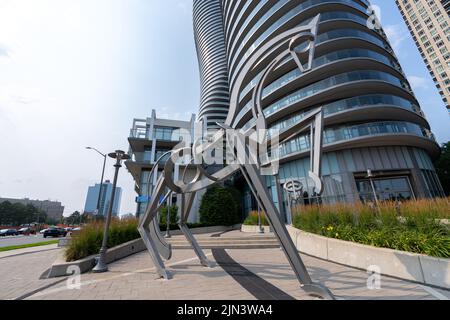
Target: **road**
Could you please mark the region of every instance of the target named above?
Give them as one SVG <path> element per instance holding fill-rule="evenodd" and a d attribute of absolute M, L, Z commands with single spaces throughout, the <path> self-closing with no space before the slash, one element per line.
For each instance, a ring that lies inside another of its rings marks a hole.
<path fill-rule="evenodd" d="M 18 236 L 4 237 L 0 237 L 0 248 L 10 246 L 21 245 L 37 243 L 41 242 L 50 241 L 58 238 L 48 238 L 44 239 L 42 235 L 40 234 L 37 236 Z"/>

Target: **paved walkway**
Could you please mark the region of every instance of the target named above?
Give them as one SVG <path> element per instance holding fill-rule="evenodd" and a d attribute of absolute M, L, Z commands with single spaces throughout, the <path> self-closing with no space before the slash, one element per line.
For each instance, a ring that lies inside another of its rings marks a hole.
<path fill-rule="evenodd" d="M 27 285 L 28 293 L 27 299 L 74 300 L 78 299 L 91 300 L 113 299 L 154 300 L 160 299 L 189 300 L 223 300 L 262 299 L 261 292 L 279 299 L 312 299 L 301 290 L 281 249 L 222 250 L 218 251 L 204 250 L 208 257 L 214 262 L 214 256 L 233 260 L 238 264 L 232 265 L 234 271 L 223 265 L 209 269 L 201 266 L 192 250 L 185 250 L 174 250 L 173 259 L 166 264 L 175 277 L 168 281 L 157 279 L 151 260 L 147 252 L 142 252 L 111 264 L 109 273 L 97 274 L 90 273 L 82 275 L 80 289 L 69 289 L 64 278 L 58 284 L 55 279 L 37 280 L 39 271 L 28 272 L 28 276 L 34 279 Z M 381 278 L 381 289 L 369 290 L 366 284 L 368 276 L 365 272 L 307 256 L 302 256 L 313 279 L 329 287 L 338 299 L 439 299 L 450 298 L 450 291 L 433 289 L 405 281 L 386 277 Z M 24 283 L 17 279 L 22 272 L 12 265 L 6 271 L 14 275 L 14 279 L 0 279 L 0 298 L 16 298 L 24 293 Z M 14 258 L 35 266 L 44 260 L 40 254 L 31 254 Z M 4 261 L 0 262 L 0 274 L 5 275 Z M 49 285 L 47 289 L 36 292 L 36 288 Z M 48 251 L 46 255 L 54 254 L 56 257 L 56 252 Z M 20 286 L 20 290 L 15 288 L 15 283 Z M 27 257 L 34 260 L 25 262 Z M 42 265 L 39 270 L 46 268 Z M 260 291 L 255 291 L 255 287 Z"/>
<path fill-rule="evenodd" d="M 42 275 L 51 265 L 55 260 L 60 249 L 57 248 L 57 245 L 46 246 L 3 252 L 0 258 L 0 299 L 15 299 L 28 294 L 34 291 L 61 281 L 61 279 L 40 279 Z"/>

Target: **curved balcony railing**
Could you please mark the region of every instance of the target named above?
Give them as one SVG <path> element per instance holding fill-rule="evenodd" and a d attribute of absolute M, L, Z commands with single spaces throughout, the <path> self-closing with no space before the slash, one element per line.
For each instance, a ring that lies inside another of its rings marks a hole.
<path fill-rule="evenodd" d="M 342 126 L 326 129 L 324 132 L 324 145 L 340 142 L 357 138 L 389 134 L 406 134 L 415 135 L 419 137 L 424 137 L 429 139 L 435 141 L 429 130 L 413 123 L 397 121 L 384 121 L 378 122 L 367 123 L 350 126 Z M 293 139 L 285 143 L 280 146 L 280 156 L 283 157 L 295 153 L 309 150 L 310 146 L 310 141 L 309 134 L 306 134 Z"/>

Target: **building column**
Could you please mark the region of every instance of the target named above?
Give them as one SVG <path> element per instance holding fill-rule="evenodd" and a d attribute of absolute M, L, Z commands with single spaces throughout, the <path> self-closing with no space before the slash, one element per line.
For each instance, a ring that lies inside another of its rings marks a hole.
<path fill-rule="evenodd" d="M 349 171 L 346 164 L 345 158 L 341 152 L 337 152 L 336 155 L 338 160 L 338 164 L 343 180 L 343 185 L 345 196 L 346 202 L 355 203 L 359 200 L 359 191 L 358 191 L 355 179 L 353 172 Z"/>
<path fill-rule="evenodd" d="M 431 197 L 430 191 L 426 188 L 427 184 L 425 180 L 424 180 L 417 160 L 414 152 L 411 148 L 407 148 L 411 158 L 413 164 L 413 168 L 411 168 L 411 177 L 410 181 L 416 198 L 419 199 L 427 198 Z"/>
<path fill-rule="evenodd" d="M 157 159 L 155 159 L 156 151 L 156 135 L 153 134 L 155 126 L 156 118 L 156 111 L 154 110 L 152 110 L 152 116 L 150 120 L 150 126 L 148 136 L 149 134 L 149 139 L 152 140 L 151 155 L 150 163 L 154 164 Z"/>

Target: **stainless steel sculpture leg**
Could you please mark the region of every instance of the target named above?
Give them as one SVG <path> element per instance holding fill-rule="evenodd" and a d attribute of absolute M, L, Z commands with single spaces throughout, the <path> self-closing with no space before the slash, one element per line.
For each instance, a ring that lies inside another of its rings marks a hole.
<path fill-rule="evenodd" d="M 160 207 L 159 200 L 164 194 L 166 187 L 163 174 L 158 180 L 151 200 L 144 215 L 139 224 L 138 230 L 149 252 L 159 275 L 167 280 L 172 278 L 171 274 L 167 271 L 161 258 L 161 255 L 168 260 L 171 256 L 171 246 L 165 241 L 160 232 L 158 223 L 155 218 Z"/>
<path fill-rule="evenodd" d="M 138 229 L 140 234 L 149 253 L 157 270 L 158 275 L 163 278 L 167 280 L 171 279 L 172 277 L 171 273 L 166 269 L 163 261 L 162 260 L 154 241 L 152 240 L 149 229 L 145 227 L 139 227 Z"/>
<path fill-rule="evenodd" d="M 214 267 L 214 264 L 206 258 L 206 256 L 188 227 L 186 223 L 189 216 L 196 193 L 191 193 L 187 194 L 182 194 L 182 210 L 181 217 L 179 225 L 180 229 L 186 238 L 193 248 L 193 249 L 200 261 L 203 266 L 211 268 Z"/>
<path fill-rule="evenodd" d="M 250 164 L 244 164 L 242 168 L 243 173 L 252 189 L 256 191 L 254 195 L 260 205 L 265 211 L 270 224 L 273 229 L 275 234 L 278 239 L 285 254 L 297 278 L 301 285 L 302 289 L 310 295 L 319 297 L 323 299 L 334 299 L 333 294 L 326 287 L 319 284 L 313 283 L 307 270 L 290 236 L 284 223 L 282 222 L 277 210 L 267 190 L 266 185 L 263 181 L 258 169 L 256 165 Z"/>

